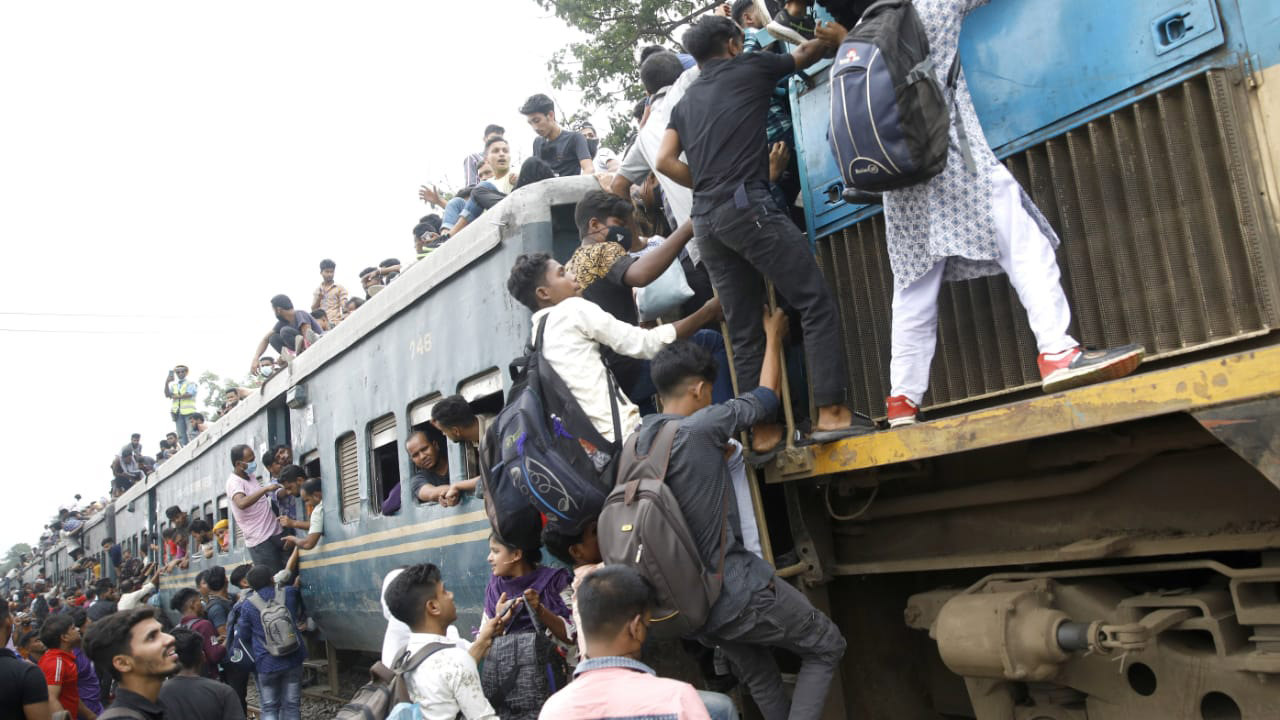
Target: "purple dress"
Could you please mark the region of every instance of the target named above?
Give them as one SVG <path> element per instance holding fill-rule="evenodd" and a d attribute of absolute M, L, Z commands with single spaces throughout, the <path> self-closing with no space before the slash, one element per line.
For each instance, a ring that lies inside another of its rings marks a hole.
<path fill-rule="evenodd" d="M 486 589 L 484 611 L 486 617 L 495 617 L 498 598 L 505 592 L 508 599 L 521 596 L 526 589 L 533 589 L 537 591 L 542 605 L 568 622 L 572 622 L 570 609 L 565 605 L 560 593 L 572 583 L 572 573 L 565 569 L 540 566 L 532 572 L 518 578 L 506 578 L 492 575 Z M 506 630 L 507 635 L 534 631 L 533 623 L 527 608 L 520 608 Z"/>

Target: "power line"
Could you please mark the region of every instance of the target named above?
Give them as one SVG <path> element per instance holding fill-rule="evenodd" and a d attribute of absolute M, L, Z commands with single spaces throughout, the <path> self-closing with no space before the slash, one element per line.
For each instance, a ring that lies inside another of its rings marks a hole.
<path fill-rule="evenodd" d="M 12 328 L 0 328 L 0 332 L 17 333 L 67 334 L 90 334 L 113 335 L 150 335 L 163 334 L 159 331 L 135 331 L 137 330 L 123 331 L 91 330 L 59 329 L 34 329 Z"/>
<path fill-rule="evenodd" d="M 191 315 L 126 314 L 96 313 L 74 313 L 38 312 L 0 311 L 0 316 L 54 317 L 114 318 L 131 319 L 166 319 L 175 320 L 198 319 L 225 319 L 231 317 L 226 315 L 207 315 L 203 316 Z"/>

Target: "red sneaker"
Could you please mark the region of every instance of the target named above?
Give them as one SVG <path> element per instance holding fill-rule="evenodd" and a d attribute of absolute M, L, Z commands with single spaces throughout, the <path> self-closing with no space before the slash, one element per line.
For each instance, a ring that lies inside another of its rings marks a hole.
<path fill-rule="evenodd" d="M 905 396 L 901 395 L 894 395 L 886 399 L 888 425 L 892 428 L 917 423 L 918 406 Z"/>
<path fill-rule="evenodd" d="M 1079 347 L 1051 354 L 1039 354 L 1038 364 L 1042 379 L 1042 387 L 1045 392 L 1053 393 L 1088 384 L 1121 378 L 1133 372 L 1142 361 L 1145 351 L 1141 345 L 1133 344 L 1110 349 L 1096 350 L 1083 350 Z"/>

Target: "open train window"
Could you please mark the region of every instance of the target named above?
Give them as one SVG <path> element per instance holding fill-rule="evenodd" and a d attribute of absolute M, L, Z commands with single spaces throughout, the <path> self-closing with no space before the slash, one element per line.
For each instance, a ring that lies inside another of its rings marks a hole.
<path fill-rule="evenodd" d="M 479 420 L 481 436 L 485 433 L 489 424 L 501 411 L 505 401 L 500 370 L 495 369 L 460 384 L 458 393 L 467 400 L 469 405 Z M 463 453 L 465 465 L 464 477 L 469 478 L 481 475 L 482 470 L 477 447 L 464 443 Z"/>
<path fill-rule="evenodd" d="M 226 494 L 218 496 L 216 503 L 216 517 L 214 521 L 215 524 L 224 520 L 230 522 L 229 517 L 229 506 Z M 227 535 L 227 543 L 219 542 L 219 552 L 222 553 L 228 552 L 231 546 L 231 537 Z"/>
<path fill-rule="evenodd" d="M 301 459 L 301 464 L 306 471 L 306 476 L 308 479 L 321 477 L 321 467 L 319 451 L 314 450 L 303 455 Z"/>
<path fill-rule="evenodd" d="M 369 428 L 370 446 L 370 486 L 374 512 L 379 513 L 382 502 L 386 500 L 392 492 L 399 492 L 400 477 L 396 419 L 394 414 L 389 414 L 371 422 Z"/>
<path fill-rule="evenodd" d="M 358 454 L 356 437 L 354 433 L 348 433 L 338 439 L 336 446 L 337 462 L 341 503 L 341 518 L 343 522 L 349 522 L 354 520 L 359 516 L 360 494 L 358 467 Z"/>
<path fill-rule="evenodd" d="M 214 516 L 214 506 L 213 501 L 206 501 L 203 506 L 202 517 L 211 525 L 217 522 L 217 520 Z"/>

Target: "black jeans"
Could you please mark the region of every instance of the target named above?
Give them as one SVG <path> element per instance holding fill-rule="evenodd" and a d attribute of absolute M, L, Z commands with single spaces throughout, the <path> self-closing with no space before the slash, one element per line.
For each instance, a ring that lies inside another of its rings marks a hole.
<path fill-rule="evenodd" d="M 269 344 L 277 353 L 281 353 L 286 348 L 291 352 L 295 350 L 296 342 L 300 334 L 298 330 L 292 327 L 285 327 L 277 333 L 273 333 L 269 338 Z"/>
<path fill-rule="evenodd" d="M 278 533 L 260 544 L 248 547 L 248 551 L 253 564 L 269 567 L 273 574 L 285 568 L 286 559 L 282 539 L 284 533 Z"/>
<path fill-rule="evenodd" d="M 721 301 L 730 333 L 740 393 L 758 387 L 765 346 L 762 309 L 767 300 L 762 276 L 773 282 L 778 292 L 799 311 L 815 403 L 820 407 L 844 402 L 848 383 L 836 305 L 803 233 L 774 204 L 766 186 L 745 190 L 746 203 L 731 199 L 705 214 L 692 218 L 701 256 Z"/>

